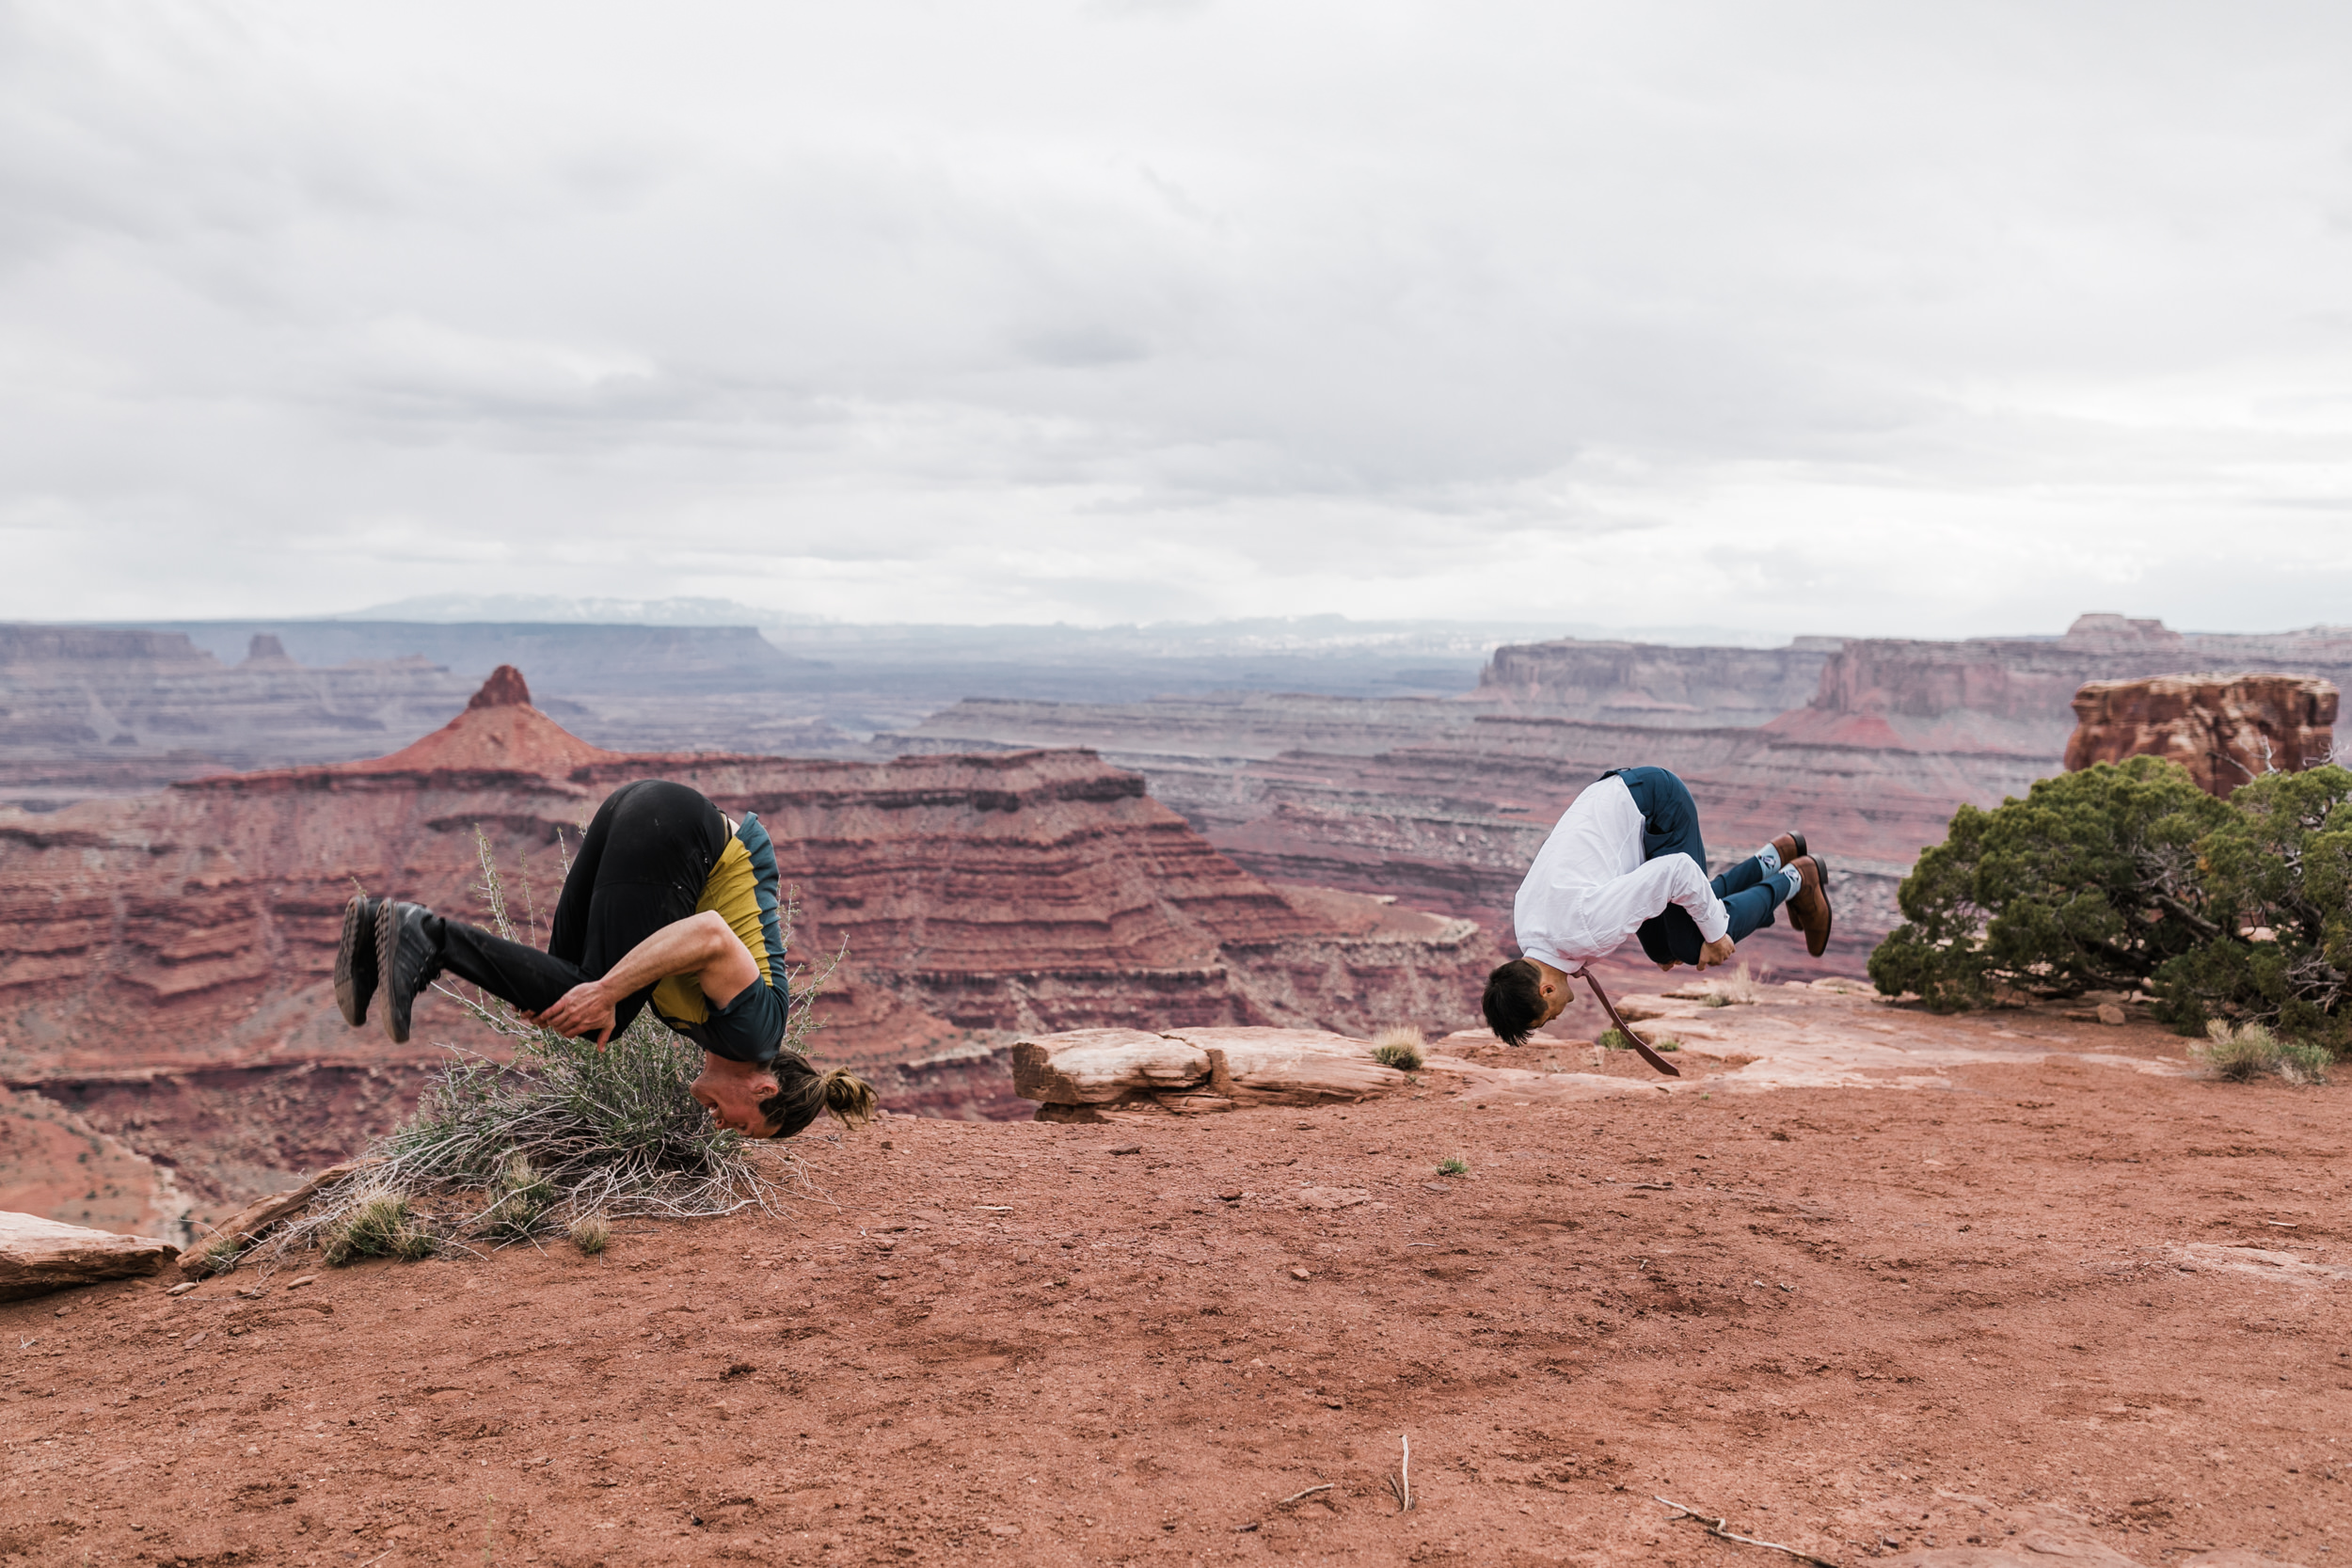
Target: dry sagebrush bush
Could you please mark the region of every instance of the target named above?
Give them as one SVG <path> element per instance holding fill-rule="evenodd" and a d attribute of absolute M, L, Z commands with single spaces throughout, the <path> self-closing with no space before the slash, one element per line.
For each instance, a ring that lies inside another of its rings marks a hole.
<path fill-rule="evenodd" d="M 1424 1062 L 1424 1036 L 1418 1027 L 1407 1025 L 1391 1025 L 1380 1031 L 1373 1041 L 1372 1056 L 1375 1061 L 1401 1071 L 1418 1070 Z"/>
<path fill-rule="evenodd" d="M 2333 1054 L 2324 1047 L 2280 1039 L 2267 1027 L 2258 1022 L 2233 1026 L 2217 1019 L 2206 1023 L 2207 1043 L 2191 1051 L 2217 1078 L 2232 1082 L 2248 1082 L 2273 1075 L 2294 1084 L 2326 1084 Z"/>

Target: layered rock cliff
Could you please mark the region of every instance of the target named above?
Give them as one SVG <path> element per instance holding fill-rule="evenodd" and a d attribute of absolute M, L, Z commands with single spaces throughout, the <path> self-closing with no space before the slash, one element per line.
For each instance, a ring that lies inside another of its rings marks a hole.
<path fill-rule="evenodd" d="M 135 799 L 87 801 L 49 815 L 0 808 L 0 1078 L 42 1088 L 94 1120 L 131 1114 L 120 1094 L 93 1085 L 250 1069 L 327 1071 L 355 1085 L 372 1072 L 405 1084 L 428 1051 L 390 1049 L 376 1033 L 344 1028 L 327 990 L 342 903 L 358 887 L 416 898 L 453 913 L 476 913 L 485 854 L 501 866 L 516 923 L 535 930 L 562 880 L 564 854 L 609 790 L 635 777 L 666 776 L 698 786 L 731 813 L 758 812 L 802 899 L 794 958 L 848 950 L 837 986 L 821 1003 L 820 1053 L 883 1071 L 903 1107 L 963 1113 L 1012 1108 L 992 1034 L 1125 1023 L 1136 1019 L 1370 1029 L 1400 1021 L 1444 1028 L 1469 1020 L 1494 946 L 1470 921 L 1393 910 L 1359 895 L 1274 887 L 1221 854 L 1127 773 L 1081 750 L 853 763 L 718 755 L 625 755 L 587 745 L 531 705 L 519 677 L 502 672 L 454 721 L 401 752 L 366 762 L 210 777 Z M 448 1001 L 431 997 L 420 1006 L 420 1037 L 485 1045 Z"/>
<path fill-rule="evenodd" d="M 2234 676 L 2177 675 L 2133 681 L 2093 682 L 2082 687 L 2072 702 L 2079 724 L 2067 744 L 2064 766 L 2071 771 L 2136 755 L 2157 755 L 2181 763 L 2206 793 L 2225 798 L 2239 785 L 2268 771 L 2297 771 L 2330 760 L 2339 693 L 2336 686 L 2324 680 L 2280 674 Z"/>
<path fill-rule="evenodd" d="M 900 748 L 1099 744 L 1109 761 L 1143 772 L 1155 798 L 1177 809 L 1221 851 L 1268 879 L 1347 888 L 1473 920 L 1508 937 L 1517 885 L 1545 835 L 1574 795 L 1606 768 L 1645 762 L 1676 769 L 1694 790 L 1712 857 L 1725 863 L 1790 826 L 1804 827 L 1837 871 L 1840 940 L 1821 962 L 1777 928 L 1754 938 L 1749 957 L 1790 974 L 1858 973 L 1871 942 L 1896 921 L 1893 889 L 1924 846 L 1937 841 L 1959 800 L 1994 804 L 2055 768 L 2055 761 L 1978 750 L 1947 753 L 1804 740 L 1765 726 L 1692 728 L 1597 722 L 1438 701 L 1349 705 L 1345 700 L 1257 694 L 1229 703 L 1167 701 L 1135 705 L 960 704 L 890 741 Z"/>
<path fill-rule="evenodd" d="M 2352 676 L 2352 628 L 2328 627 L 2261 637 L 2176 633 L 2154 622 L 2086 614 L 2059 640 L 2004 639 L 1954 641 L 1857 640 L 1847 641 L 1822 667 L 1819 690 L 1807 705 L 1773 721 L 1772 728 L 1792 739 L 1876 748 L 1947 752 L 2000 752 L 2044 760 L 2054 768 L 2074 728 L 2073 695 L 2089 682 L 2143 679 L 2195 669 L 2232 673 L 2270 671 L 2342 683 Z"/>
<path fill-rule="evenodd" d="M 890 742 L 946 750 L 988 745 L 1100 745 L 1110 761 L 1144 772 L 1152 790 L 1238 862 L 1268 878 L 1352 888 L 1475 919 L 1508 937 L 1512 898 L 1527 863 L 1565 802 L 1604 768 L 1645 762 L 1675 768 L 1692 787 L 1718 863 L 1790 827 L 1801 827 L 1834 865 L 1839 936 L 1818 962 L 1780 928 L 1753 937 L 1745 952 L 1791 974 L 1858 974 L 1870 947 L 1898 919 L 1894 892 L 1923 847 L 1938 842 L 1959 803 L 1991 806 L 2060 768 L 2075 691 L 2089 679 L 2177 671 L 2185 660 L 2247 660 L 2312 675 L 2352 670 L 2352 632 L 2327 627 L 2266 638 L 2192 636 L 2114 615 L 2084 615 L 2059 639 L 1951 642 L 1806 640 L 1785 650 L 1661 649 L 1633 644 L 1557 642 L 1498 649 L 1479 691 L 1466 700 L 1371 702 L 1266 693 L 1124 704 L 962 703 Z"/>

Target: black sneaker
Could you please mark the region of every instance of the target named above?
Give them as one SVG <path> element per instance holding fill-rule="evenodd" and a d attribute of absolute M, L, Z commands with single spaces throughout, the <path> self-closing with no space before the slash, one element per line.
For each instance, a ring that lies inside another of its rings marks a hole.
<path fill-rule="evenodd" d="M 412 1006 L 417 995 L 442 971 L 440 943 L 427 932 L 425 922 L 433 912 L 421 905 L 383 900 L 377 915 L 375 961 L 378 981 L 385 992 L 384 1029 L 393 1044 L 405 1044 L 409 1040 Z"/>
<path fill-rule="evenodd" d="M 365 1023 L 369 1006 L 377 986 L 377 923 L 379 908 L 387 901 L 357 895 L 346 904 L 334 972 L 334 990 L 340 1011 L 349 1026 L 359 1027 Z"/>

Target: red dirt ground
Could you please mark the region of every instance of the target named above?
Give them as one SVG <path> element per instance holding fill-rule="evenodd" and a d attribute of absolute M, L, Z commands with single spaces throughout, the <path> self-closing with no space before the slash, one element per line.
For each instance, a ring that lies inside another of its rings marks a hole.
<path fill-rule="evenodd" d="M 1041 1562 L 1277 1559 L 1431 1563 L 1767 1564 L 1792 1560 L 1671 1523 L 1659 1493 L 1843 1565 L 1940 1547 L 1927 1561 L 2171 1561 L 2225 1546 L 2320 1565 L 2335 1560 L 2352 1474 L 2352 1339 L 2341 1090 L 2244 1086 L 2025 1053 L 1948 1069 L 1948 1087 L 1729 1089 L 1667 1095 L 1477 1109 L 1442 1092 L 1328 1111 L 1249 1112 L 1141 1127 L 890 1121 L 800 1149 L 831 1202 L 691 1226 L 627 1227 L 601 1259 L 521 1247 L 483 1259 L 326 1270 L 306 1289 L 241 1273 L 171 1301 L 146 1280 L 0 1307 L 0 1560 L 318 1563 Z M 2108 1056 L 2179 1060 L 2182 1042 L 2142 1023 L 2096 1033 Z M 1879 1010 L 1908 1034 L 2014 1037 L 2031 1018 L 1942 1022 Z M 1409 1433 L 1416 1511 L 1401 1513 L 1384 1485 Z"/>

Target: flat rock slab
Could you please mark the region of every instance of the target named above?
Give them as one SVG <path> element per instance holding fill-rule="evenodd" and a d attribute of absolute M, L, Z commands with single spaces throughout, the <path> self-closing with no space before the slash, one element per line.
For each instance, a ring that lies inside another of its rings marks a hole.
<path fill-rule="evenodd" d="M 156 1275 L 180 1253 L 178 1246 L 159 1240 L 123 1236 L 17 1212 L 0 1212 L 0 1300 L 15 1300 L 112 1279 Z"/>
<path fill-rule="evenodd" d="M 1194 1115 L 1264 1105 L 1309 1105 L 1338 1101 L 1355 1101 L 1407 1085 L 1407 1075 L 1373 1061 L 1368 1042 L 1326 1031 L 1246 1026 L 1203 1026 L 1154 1034 L 1124 1028 L 1071 1031 L 1018 1042 L 1013 1053 L 1015 1093 L 1041 1102 L 1040 1120 L 1096 1122 L 1170 1115 Z"/>
<path fill-rule="evenodd" d="M 1490 1067 L 1434 1053 L 1424 1060 L 1427 1070 L 1454 1075 L 1461 1082 L 1460 1102 L 1493 1102 L 1506 1105 L 1554 1103 L 1656 1094 L 1666 1086 L 1655 1079 L 1636 1079 L 1577 1071 L 1538 1071 L 1519 1069 Z"/>
<path fill-rule="evenodd" d="M 1207 1053 L 1182 1039 L 1133 1029 L 1105 1028 L 1067 1032 L 1016 1043 L 1013 1050 L 1014 1087 L 1020 1097 L 1051 1104 L 1078 1105 L 1107 1104 L 1139 1092 L 1188 1089 L 1207 1083 L 1211 1069 Z"/>
<path fill-rule="evenodd" d="M 1265 1026 L 1207 1025 L 1193 1027 L 1179 1027 L 1167 1031 L 1167 1037 L 1184 1040 L 1204 1050 L 1222 1051 L 1231 1057 L 1254 1058 L 1260 1056 L 1281 1058 L 1305 1053 L 1340 1056 L 1370 1062 L 1372 1048 L 1368 1042 L 1328 1031 Z"/>
<path fill-rule="evenodd" d="M 1171 1036 L 1203 1051 L 1209 1057 L 1211 1091 L 1240 1105 L 1308 1105 L 1335 1101 L 1358 1101 L 1407 1085 L 1407 1075 L 1372 1061 L 1369 1043 L 1325 1031 L 1234 1026 L 1171 1030 Z"/>
<path fill-rule="evenodd" d="M 1760 988 L 1756 1004 L 1709 1007 L 1692 992 L 1629 993 L 1616 1000 L 1628 1022 L 1649 1021 L 1645 1037 L 1672 1036 L 1692 1053 L 1724 1062 L 1727 1069 L 1658 1084 L 1676 1095 L 1745 1094 L 1794 1088 L 1953 1088 L 1952 1069 L 2056 1059 L 2164 1077 L 2189 1076 L 2196 1070 L 2168 1036 L 2166 1057 L 2123 1053 L 2154 1030 L 2150 1022 L 2130 1019 L 2122 1031 L 2058 1023 L 2054 1010 L 2018 1019 L 2015 1028 L 1986 1028 L 1984 1019 L 1944 1020 L 1896 1006 L 1859 982 L 1835 979 Z M 1480 1052 L 1499 1044 L 1485 1031 L 1465 1031 L 1433 1041 L 1436 1054 Z M 1537 1047 L 1556 1048 L 1566 1043 L 1538 1037 Z M 1582 1021 L 1597 1026 L 1597 1010 L 1587 1010 Z"/>

